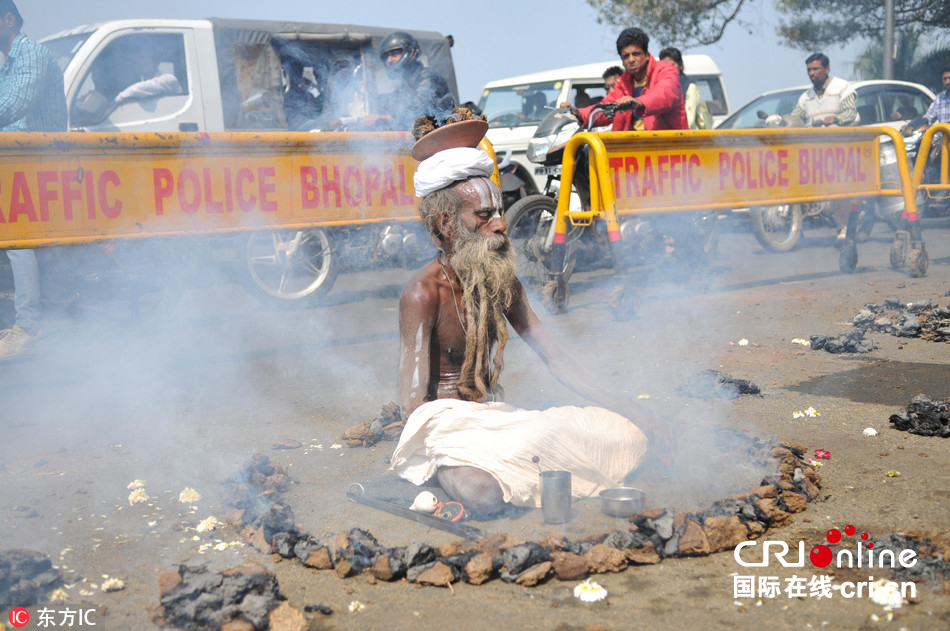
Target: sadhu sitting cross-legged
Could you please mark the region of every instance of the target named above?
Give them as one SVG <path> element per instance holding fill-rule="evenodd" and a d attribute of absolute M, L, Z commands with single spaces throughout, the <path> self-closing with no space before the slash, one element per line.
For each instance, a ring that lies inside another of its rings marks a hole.
<path fill-rule="evenodd" d="M 596 380 L 570 357 L 538 320 L 515 273 L 515 253 L 505 232 L 501 191 L 490 179 L 494 166 L 487 153 L 475 148 L 488 127 L 482 120 L 447 124 L 417 142 L 412 154 L 422 161 L 415 176 L 416 194 L 421 197 L 420 214 L 440 250 L 437 258 L 418 271 L 405 285 L 400 301 L 400 403 L 408 419 L 392 458 L 392 468 L 402 477 L 418 485 L 435 475 L 445 492 L 472 511 L 489 514 L 502 510 L 507 502 L 521 506 L 538 506 L 540 497 L 537 458 L 545 468 L 571 471 L 574 497 L 586 497 L 618 483 L 638 466 L 647 450 L 648 435 L 669 437 L 669 427 L 648 411 L 621 396 L 596 388 Z M 541 411 L 516 409 L 501 402 L 498 381 L 509 336 L 508 323 L 539 355 L 557 379 L 589 400 L 608 407 L 559 407 Z"/>

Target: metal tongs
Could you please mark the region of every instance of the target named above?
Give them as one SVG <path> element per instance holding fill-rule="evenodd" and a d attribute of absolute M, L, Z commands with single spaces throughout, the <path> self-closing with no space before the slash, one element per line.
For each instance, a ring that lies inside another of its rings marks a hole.
<path fill-rule="evenodd" d="M 349 486 L 346 496 L 350 500 L 395 515 L 406 518 L 421 524 L 448 532 L 471 541 L 477 541 L 488 534 L 478 528 L 451 521 L 445 518 L 418 512 L 391 502 L 374 498 L 368 497 L 362 484 L 354 483 Z"/>

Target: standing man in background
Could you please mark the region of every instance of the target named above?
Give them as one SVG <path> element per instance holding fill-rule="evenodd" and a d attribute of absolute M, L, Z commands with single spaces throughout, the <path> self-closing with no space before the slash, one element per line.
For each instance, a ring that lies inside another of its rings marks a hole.
<path fill-rule="evenodd" d="M 63 74 L 51 52 L 21 33 L 23 20 L 13 0 L 0 0 L 0 49 L 6 58 L 0 70 L 0 132 L 62 132 L 67 130 L 67 111 L 65 99 Z M 0 361 L 19 356 L 39 333 L 39 319 L 41 314 L 39 272 L 35 252 L 31 249 L 7 251 L 13 273 L 14 289 L 15 324 L 12 328 L 0 331 Z"/>

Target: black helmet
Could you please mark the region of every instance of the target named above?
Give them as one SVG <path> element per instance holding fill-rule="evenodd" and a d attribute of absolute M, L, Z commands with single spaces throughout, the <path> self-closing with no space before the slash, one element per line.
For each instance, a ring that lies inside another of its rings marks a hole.
<path fill-rule="evenodd" d="M 420 52 L 420 48 L 416 39 L 408 33 L 400 31 L 396 31 L 386 36 L 381 43 L 378 54 L 386 67 L 387 74 L 391 76 L 395 76 L 407 70 L 410 65 L 418 59 Z M 402 51 L 402 54 L 398 61 L 391 64 L 386 63 L 388 55 L 396 51 Z"/>

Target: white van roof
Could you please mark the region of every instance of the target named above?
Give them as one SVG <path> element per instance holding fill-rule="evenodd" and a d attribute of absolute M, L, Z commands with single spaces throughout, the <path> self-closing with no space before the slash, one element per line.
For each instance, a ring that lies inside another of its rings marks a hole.
<path fill-rule="evenodd" d="M 516 76 L 487 83 L 484 87 L 488 89 L 525 83 L 536 83 L 569 79 L 581 81 L 600 81 L 605 70 L 612 66 L 621 66 L 619 59 L 566 67 Z M 720 74 L 718 67 L 709 55 L 683 55 L 684 66 L 686 75 L 697 75 Z"/>

